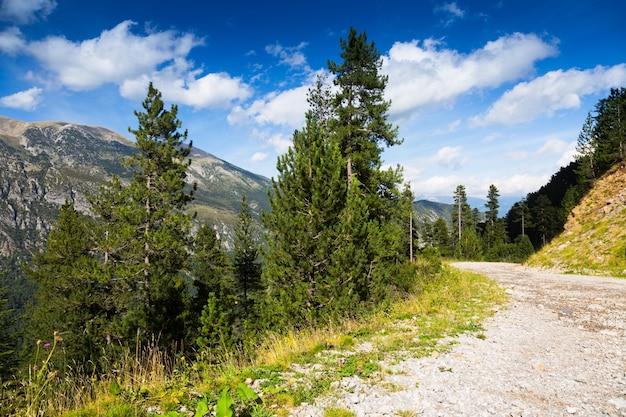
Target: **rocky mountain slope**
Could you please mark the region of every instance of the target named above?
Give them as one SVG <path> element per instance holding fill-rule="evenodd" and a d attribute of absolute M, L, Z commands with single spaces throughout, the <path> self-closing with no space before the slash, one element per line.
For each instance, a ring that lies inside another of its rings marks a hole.
<path fill-rule="evenodd" d="M 104 128 L 61 122 L 45 122 L 27 123 L 0 116 L 0 213 L 0 256 L 9 257 L 21 252 L 28 253 L 42 244 L 56 217 L 58 207 L 67 200 L 72 201 L 79 210 L 88 211 L 88 204 L 84 194 L 96 192 L 114 173 L 127 181 L 133 173 L 122 165 L 123 158 L 131 155 L 134 150 L 134 144 L 122 136 Z M 269 210 L 267 192 L 270 185 L 269 179 L 241 169 L 198 149 L 192 151 L 192 164 L 189 171 L 189 181 L 198 183 L 195 204 L 189 209 L 198 213 L 198 220 L 215 225 L 223 240 L 228 243 L 232 240 L 232 227 L 239 213 L 242 195 L 246 195 L 252 212 L 257 215 L 261 209 Z"/>
<path fill-rule="evenodd" d="M 528 262 L 531 265 L 557 269 L 568 272 L 620 276 L 626 276 L 626 169 L 622 167 L 617 167 L 595 182 L 591 190 L 571 213 L 565 226 L 564 231 L 541 250 L 531 257 Z"/>

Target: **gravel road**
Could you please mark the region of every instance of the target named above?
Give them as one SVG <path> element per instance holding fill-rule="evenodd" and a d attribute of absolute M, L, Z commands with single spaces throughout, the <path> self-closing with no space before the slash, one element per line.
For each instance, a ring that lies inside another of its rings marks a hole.
<path fill-rule="evenodd" d="M 349 409 L 357 416 L 538 416 L 626 416 L 626 279 L 620 279 L 554 274 L 514 264 L 492 263 L 456 263 L 456 267 L 484 274 L 498 282 L 507 292 L 510 302 L 485 322 L 484 339 L 469 335 L 462 335 L 449 353 L 382 365 L 387 371 L 382 377 L 385 383 L 370 384 L 357 378 L 347 378 L 339 383 L 341 395 L 332 398 L 320 399 L 314 404 L 300 406 L 291 415 L 301 417 L 321 417 L 324 409 L 331 406 Z"/>

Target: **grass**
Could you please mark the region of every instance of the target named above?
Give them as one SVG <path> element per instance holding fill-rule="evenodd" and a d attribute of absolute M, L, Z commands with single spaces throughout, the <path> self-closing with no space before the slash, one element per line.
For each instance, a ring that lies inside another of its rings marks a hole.
<path fill-rule="evenodd" d="M 555 268 L 571 273 L 626 277 L 626 211 L 623 206 L 626 199 L 626 171 L 622 168 L 615 168 L 596 182 L 593 188 L 572 212 L 566 224 L 563 232 L 528 260 L 528 265 L 549 268 Z"/>
<path fill-rule="evenodd" d="M 418 279 L 426 280 L 420 293 L 359 320 L 347 320 L 337 325 L 269 335 L 259 347 L 254 358 L 246 357 L 238 352 L 230 352 L 218 366 L 199 359 L 191 363 L 183 357 L 169 358 L 155 348 L 139 349 L 128 356 L 121 367 L 98 379 L 83 375 L 78 371 L 61 376 L 54 376 L 48 381 L 35 410 L 26 414 L 18 380 L 5 385 L 0 394 L 0 412 L 12 416 L 27 416 L 53 415 L 67 417 L 114 416 L 128 417 L 177 416 L 187 415 L 180 410 L 195 410 L 201 406 L 213 410 L 225 389 L 232 396 L 234 415 L 263 416 L 287 416 L 290 409 L 304 402 L 311 403 L 319 396 L 342 394 L 335 382 L 346 377 L 357 377 L 374 384 L 381 383 L 386 373 L 383 363 L 393 363 L 409 357 L 418 357 L 446 351 L 454 341 L 449 338 L 468 331 L 484 339 L 481 322 L 494 311 L 493 307 L 505 301 L 504 292 L 493 282 L 482 276 L 445 266 L 435 277 Z M 241 384 L 251 387 L 263 399 L 261 404 L 241 394 Z M 324 411 L 325 416 L 354 416 L 350 410 L 332 408 Z M 407 411 L 399 411 L 398 415 L 412 415 Z M 15 407 L 10 411 L 6 406 L 11 403 Z"/>

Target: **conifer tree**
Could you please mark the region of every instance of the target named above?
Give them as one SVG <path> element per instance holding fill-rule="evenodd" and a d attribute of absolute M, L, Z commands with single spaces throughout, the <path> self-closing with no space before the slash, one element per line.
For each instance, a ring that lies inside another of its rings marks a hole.
<path fill-rule="evenodd" d="M 443 256 L 450 256 L 452 253 L 450 235 L 446 221 L 440 217 L 433 223 L 433 233 L 434 245 Z"/>
<path fill-rule="evenodd" d="M 608 97 L 600 100 L 596 106 L 596 139 L 597 143 L 595 160 L 602 173 L 606 172 L 612 165 L 618 162 L 624 162 L 626 159 L 626 88 L 622 87 L 620 88 L 612 88 Z"/>
<path fill-rule="evenodd" d="M 277 166 L 279 173 L 278 180 L 272 180 L 270 199 L 271 211 L 262 215 L 262 220 L 267 230 L 266 240 L 267 244 L 264 258 L 263 285 L 266 290 L 263 309 L 268 315 L 264 320 L 269 324 L 279 328 L 316 323 L 324 313 L 323 309 L 331 300 L 328 296 L 336 287 L 331 283 L 328 269 L 331 256 L 340 243 L 336 236 L 338 219 L 345 204 L 346 188 L 341 175 L 342 159 L 336 144 L 328 140 L 326 131 L 319 126 L 311 111 L 307 115 L 306 125 L 302 131 L 296 131 L 293 136 L 293 144 L 285 155 L 280 157 Z"/>
<path fill-rule="evenodd" d="M 505 234 L 504 225 L 498 215 L 499 202 L 498 197 L 500 196 L 499 191 L 496 186 L 492 184 L 489 188 L 485 205 L 487 209 L 485 213 L 485 236 L 484 234 L 485 247 L 487 251 L 496 246 L 504 243 L 504 238 Z"/>
<path fill-rule="evenodd" d="M 196 344 L 206 352 L 210 357 L 214 357 L 220 351 L 226 351 L 231 350 L 234 346 L 234 341 L 229 316 L 226 305 L 217 297 L 215 293 L 210 293 L 206 304 L 202 312 L 200 319 L 199 335 L 196 340 Z"/>
<path fill-rule="evenodd" d="M 360 194 L 367 209 L 369 234 L 361 244 L 365 249 L 366 262 L 371 269 L 363 272 L 371 279 L 366 286 L 372 290 L 361 294 L 381 294 L 391 284 L 389 274 L 392 269 L 410 258 L 407 250 L 409 239 L 406 226 L 412 209 L 412 195 L 404 193 L 398 188 L 403 179 L 400 167 L 381 170 L 383 148 L 401 144 L 402 140 L 397 138 L 397 128 L 387 121 L 391 102 L 384 99 L 384 91 L 389 77 L 380 74 L 382 59 L 373 42 L 368 42 L 366 32 L 359 33 L 351 27 L 347 39 L 340 39 L 342 63 L 328 62 L 328 68 L 335 77 L 336 92 L 332 101 L 333 115 L 328 124 L 332 137 L 338 144 L 345 168 L 342 173 L 350 191 L 354 182 L 358 180 Z"/>
<path fill-rule="evenodd" d="M 172 105 L 169 111 L 165 109 L 161 93 L 150 84 L 143 105 L 144 112 L 135 111 L 140 127 L 128 130 L 135 135 L 138 152 L 126 161 L 135 173 L 129 186 L 123 186 L 116 177 L 97 195 L 91 197 L 92 210 L 103 226 L 98 240 L 112 285 L 116 313 L 109 338 L 124 346 L 134 342 L 139 335 L 142 340 L 156 335 L 164 346 L 184 337 L 184 316 L 189 301 L 181 272 L 186 265 L 191 241 L 191 220 L 184 210 L 193 197 L 193 189 L 189 189 L 185 182 L 191 144 L 185 145 L 188 132 L 180 133 L 181 122 L 177 118 L 178 106 Z"/>
<path fill-rule="evenodd" d="M 596 162 L 595 162 L 597 147 L 597 134 L 595 122 L 591 115 L 591 113 L 589 112 L 579 135 L 576 148 L 577 154 L 578 152 L 577 158 L 580 162 L 580 171 L 579 173 L 585 182 L 594 181 L 596 177 Z"/>
<path fill-rule="evenodd" d="M 391 103 L 383 98 L 388 77 L 379 74 L 382 64 L 382 59 L 373 42 L 368 43 L 366 32 L 358 34 L 355 28 L 350 28 L 348 38 L 340 40 L 342 62 L 339 64 L 332 61 L 327 62 L 330 72 L 335 75 L 335 83 L 339 89 L 334 98 L 334 109 L 336 117 L 331 124 L 331 129 L 337 136 L 341 152 L 345 159 L 347 179 L 350 183 L 356 176 L 369 192 L 376 192 L 379 180 L 376 174 L 381 164 L 381 145 L 391 146 L 402 143 L 397 138 L 397 129 L 387 122 L 387 113 Z"/>
<path fill-rule="evenodd" d="M 235 231 L 233 267 L 236 295 L 235 293 L 236 303 L 240 310 L 237 315 L 243 323 L 253 317 L 254 301 L 256 292 L 261 288 L 260 277 L 261 279 L 261 266 L 259 262 L 259 250 L 254 238 L 254 223 L 247 204 L 245 195 L 243 196 L 237 225 Z"/>
<path fill-rule="evenodd" d="M 465 187 L 462 185 L 458 185 L 453 196 L 454 201 L 451 218 L 453 227 L 453 231 L 455 238 L 455 242 L 460 242 L 463 231 L 472 226 L 473 228 L 473 220 L 471 208 L 467 202 L 467 197 Z"/>
<path fill-rule="evenodd" d="M 30 318 L 27 330 L 27 343 L 50 337 L 55 331 L 63 336 L 66 356 L 80 363 L 98 365 L 98 357 L 105 342 L 104 330 L 107 320 L 112 318 L 113 312 L 107 308 L 110 302 L 108 285 L 102 282 L 102 272 L 97 259 L 92 255 L 93 243 L 93 222 L 75 210 L 73 204 L 67 202 L 60 208 L 59 219 L 47 238 L 45 250 L 34 255 L 33 267 L 28 269 L 28 275 L 35 283 L 37 287 L 35 307 Z"/>
<path fill-rule="evenodd" d="M 12 312 L 8 305 L 7 290 L 0 281 L 0 380 L 6 380 L 10 377 L 15 365 L 15 357 L 17 341 L 16 334 L 15 321 L 12 317 Z"/>
<path fill-rule="evenodd" d="M 227 256 L 224 250 L 215 230 L 207 225 L 201 225 L 197 232 L 194 241 L 190 269 L 194 294 L 191 300 L 188 316 L 188 332 L 190 340 L 197 340 L 199 330 L 202 326 L 200 320 L 212 294 L 213 300 L 223 306 L 231 306 L 235 303 L 234 294 L 234 285 Z M 230 326 L 232 315 L 227 307 L 223 312 L 227 314 L 225 319 Z M 203 337 L 208 338 L 206 331 Z"/>

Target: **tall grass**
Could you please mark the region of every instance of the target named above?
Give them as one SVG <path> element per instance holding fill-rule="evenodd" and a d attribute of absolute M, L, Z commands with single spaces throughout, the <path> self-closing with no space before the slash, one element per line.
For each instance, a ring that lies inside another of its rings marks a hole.
<path fill-rule="evenodd" d="M 180 410 L 195 410 L 200 401 L 215 407 L 224 389 L 234 393 L 234 408 L 241 415 L 287 415 L 286 409 L 303 401 L 310 401 L 332 389 L 332 382 L 350 374 L 371 379 L 380 369 L 379 361 L 394 355 L 399 357 L 424 355 L 443 348 L 438 342 L 444 337 L 468 331 L 481 332 L 480 322 L 493 311 L 492 306 L 504 302 L 504 293 L 492 282 L 481 276 L 428 263 L 419 268 L 417 293 L 358 320 L 345 320 L 323 327 L 270 333 L 254 348 L 255 352 L 231 351 L 214 352 L 209 356 L 200 355 L 193 362 L 182 356 L 169 356 L 155 345 L 134 347 L 117 364 L 111 363 L 105 375 L 92 375 L 79 368 L 68 367 L 62 372 L 42 372 L 44 378 L 35 380 L 24 373 L 4 384 L 0 395 L 0 415 L 33 417 L 40 416 L 86 417 L 97 416 L 147 417 L 160 415 L 175 416 L 187 415 Z M 263 407 L 255 403 L 253 409 L 236 397 L 237 385 L 250 384 L 263 397 Z M 36 396 L 26 394 L 34 388 L 41 388 Z M 359 348 L 365 343 L 371 346 L 367 352 Z M 297 369 L 313 369 L 309 373 Z"/>

